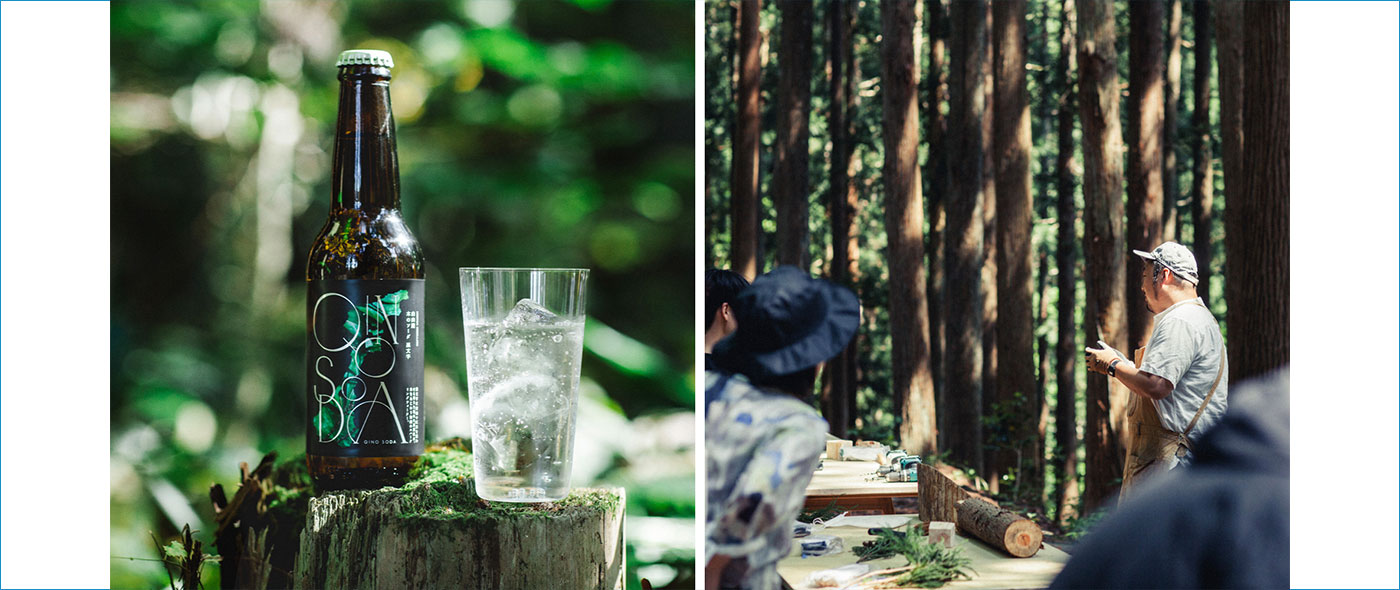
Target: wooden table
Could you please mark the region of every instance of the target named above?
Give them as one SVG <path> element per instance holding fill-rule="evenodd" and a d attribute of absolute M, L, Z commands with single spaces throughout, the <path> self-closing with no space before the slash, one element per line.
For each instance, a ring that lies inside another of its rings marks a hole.
<path fill-rule="evenodd" d="M 962 549 L 963 555 L 972 559 L 970 569 L 974 571 L 972 579 L 953 582 L 944 587 L 953 589 L 996 588 L 1046 588 L 1068 560 L 1068 554 L 1047 544 L 1034 556 L 1027 558 L 1014 558 L 994 549 L 980 541 L 959 535 L 954 543 Z M 827 528 L 813 534 L 831 534 L 841 538 L 845 548 L 841 553 L 817 557 L 801 558 L 801 539 L 792 539 L 792 553 L 778 563 L 779 574 L 797 590 L 810 588 L 801 584 L 813 572 L 856 563 L 858 558 L 851 549 L 872 538 L 865 528 L 840 526 Z M 868 561 L 873 571 L 907 565 L 904 556 Z M 910 514 L 911 521 L 918 516 Z"/>
<path fill-rule="evenodd" d="M 825 459 L 822 468 L 815 473 L 805 492 L 804 510 L 821 510 L 829 507 L 834 503 L 839 510 L 861 512 L 872 511 L 876 513 L 891 514 L 910 511 L 910 507 L 917 509 L 918 487 L 916 482 L 865 481 L 881 466 L 875 461 L 844 461 Z M 912 503 L 895 499 L 911 498 Z M 903 510 L 896 510 L 896 504 L 900 504 Z"/>

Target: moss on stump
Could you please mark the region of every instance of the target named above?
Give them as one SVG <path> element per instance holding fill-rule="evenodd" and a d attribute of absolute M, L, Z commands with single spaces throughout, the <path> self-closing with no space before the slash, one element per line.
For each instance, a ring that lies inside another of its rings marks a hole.
<path fill-rule="evenodd" d="M 326 493 L 310 499 L 293 577 L 296 588 L 485 588 L 498 589 L 565 588 L 618 588 L 623 577 L 624 551 L 622 521 L 624 494 L 622 489 L 575 489 L 560 502 L 531 504 L 489 502 L 477 497 L 471 477 L 471 456 L 462 450 L 446 449 L 426 452 L 404 487 Z"/>

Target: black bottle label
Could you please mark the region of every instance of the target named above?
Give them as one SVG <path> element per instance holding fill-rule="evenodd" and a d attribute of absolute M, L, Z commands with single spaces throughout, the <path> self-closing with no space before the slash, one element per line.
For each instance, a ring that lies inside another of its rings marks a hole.
<path fill-rule="evenodd" d="M 307 453 L 313 455 L 351 457 L 411 456 L 423 453 L 422 401 L 424 368 L 422 329 L 424 302 L 423 279 L 394 279 L 390 280 L 314 280 L 308 282 L 307 315 Z"/>

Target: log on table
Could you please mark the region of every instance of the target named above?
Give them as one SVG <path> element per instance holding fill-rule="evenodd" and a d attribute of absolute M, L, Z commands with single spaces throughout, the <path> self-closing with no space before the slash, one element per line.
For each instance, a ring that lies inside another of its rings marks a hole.
<path fill-rule="evenodd" d="M 1031 557 L 1038 551 L 1041 545 L 1042 531 L 1034 522 L 1013 512 L 975 498 L 960 501 L 956 506 L 958 528 L 970 533 L 993 547 L 1006 552 L 1015 557 Z"/>
<path fill-rule="evenodd" d="M 924 522 L 937 521 L 956 522 L 956 504 L 969 497 L 967 492 L 937 470 L 932 464 L 916 464 L 918 483 L 919 505 L 919 519 Z"/>
<path fill-rule="evenodd" d="M 624 564 L 623 517 L 625 495 L 622 489 L 576 489 L 565 499 L 555 503 L 519 504 L 483 501 L 475 494 L 466 453 L 457 451 L 401 488 L 327 493 L 311 499 L 293 577 L 296 588 L 480 588 L 484 589 L 591 588 L 608 590 L 621 587 Z"/>

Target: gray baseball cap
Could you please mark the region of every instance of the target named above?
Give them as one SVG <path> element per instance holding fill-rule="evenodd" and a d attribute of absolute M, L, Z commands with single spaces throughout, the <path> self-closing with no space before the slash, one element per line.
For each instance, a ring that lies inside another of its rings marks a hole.
<path fill-rule="evenodd" d="M 1194 285 L 1198 284 L 1199 278 L 1197 262 L 1192 251 L 1180 244 L 1172 241 L 1168 241 L 1160 245 L 1151 252 L 1147 252 L 1139 250 L 1132 250 L 1136 255 L 1144 259 L 1160 262 L 1178 276 Z"/>

